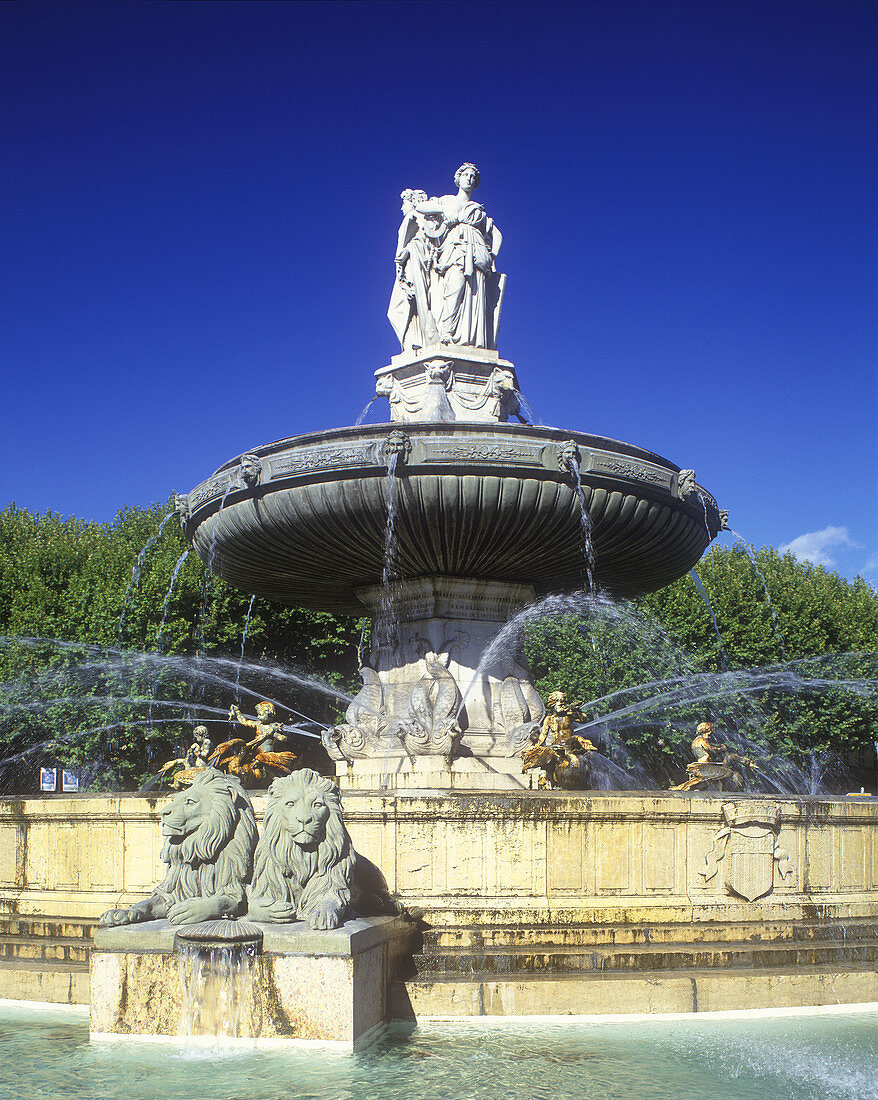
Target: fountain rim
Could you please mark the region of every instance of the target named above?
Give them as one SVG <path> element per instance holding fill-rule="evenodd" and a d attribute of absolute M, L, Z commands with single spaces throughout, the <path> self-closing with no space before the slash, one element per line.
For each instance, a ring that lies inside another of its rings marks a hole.
<path fill-rule="evenodd" d="M 570 438 L 579 445 L 601 447 L 608 445 L 613 450 L 632 458 L 639 458 L 663 467 L 674 473 L 680 473 L 683 468 L 653 451 L 615 438 L 549 425 L 532 425 L 455 420 L 455 421 L 392 422 L 364 425 L 351 425 L 313 431 L 287 437 L 245 450 L 219 466 L 200 485 L 214 477 L 237 467 L 245 455 L 269 457 L 291 447 L 328 442 L 354 435 L 377 440 L 397 431 L 407 435 L 436 434 L 455 434 L 460 430 L 514 437 L 531 436 L 550 442 L 562 443 Z M 698 488 L 710 497 L 710 493 L 699 484 Z"/>

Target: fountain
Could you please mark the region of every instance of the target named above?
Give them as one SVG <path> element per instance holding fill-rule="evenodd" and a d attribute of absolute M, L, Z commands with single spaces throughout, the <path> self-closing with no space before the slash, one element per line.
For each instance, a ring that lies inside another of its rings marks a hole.
<path fill-rule="evenodd" d="M 257 875 L 250 891 L 251 912 L 235 892 L 235 915 L 257 923 L 254 1005 L 273 1006 L 259 982 L 320 982 L 320 966 L 306 979 L 290 959 L 321 958 L 334 974 L 358 969 L 357 938 L 371 966 L 377 989 L 367 1016 L 370 1027 L 387 1018 L 657 1013 L 862 1002 L 878 1000 L 878 844 L 876 803 L 829 798 L 680 792 L 564 790 L 564 773 L 588 775 L 594 746 L 585 735 L 575 764 L 536 753 L 545 707 L 512 640 L 522 624 L 543 613 L 658 590 L 693 567 L 727 519 L 693 473 L 639 447 L 567 429 L 527 424 L 526 406 L 512 362 L 496 352 L 505 277 L 495 269 L 501 234 L 472 195 L 479 173 L 471 164 L 457 171 L 457 195 L 405 191 L 389 315 L 402 349 L 375 376 L 377 397 L 389 401 L 389 422 L 345 427 L 257 445 L 178 499 L 179 522 L 201 560 L 223 579 L 260 599 L 372 617 L 371 648 L 360 672 L 364 686 L 323 739 L 343 795 L 347 827 L 358 851 L 377 865 L 398 905 L 420 913 L 419 938 L 408 971 L 397 966 L 406 934 L 397 917 L 358 917 L 339 929 L 291 926 L 302 939 L 283 938 L 288 922 L 307 913 L 282 896 L 283 872 L 266 894 Z M 93 917 L 113 903 L 123 912 L 152 903 L 156 798 L 119 799 L 0 821 L 15 832 L 18 904 L 40 905 L 40 888 L 66 897 L 56 903 Z M 103 929 L 97 934 L 92 989 L 103 988 L 95 1031 L 155 1030 L 141 1012 L 134 1027 L 124 1006 L 143 1006 L 142 989 L 112 976 L 135 973 L 146 953 L 135 937 L 144 927 Z M 170 996 L 174 927 L 157 929 L 153 948 L 165 976 L 161 988 Z M 281 1014 L 262 1009 L 261 1036 L 297 1034 L 285 1001 Z M 345 1031 L 310 1024 L 299 1035 L 355 1041 L 354 992 Z M 529 760 L 562 789 L 530 789 Z M 253 797 L 254 819 L 268 822 L 274 795 Z M 83 830 L 93 816 L 100 819 L 100 850 Z M 41 886 L 40 852 L 51 866 L 52 882 Z M 228 906 L 186 918 L 224 920 Z M 87 854 L 72 874 L 76 836 Z M 242 661 L 228 661 L 234 686 Z"/>
<path fill-rule="evenodd" d="M 179 501 L 182 527 L 202 560 L 228 582 L 260 597 L 305 607 L 373 617 L 372 651 L 361 671 L 365 686 L 343 722 L 323 739 L 344 788 L 526 789 L 519 756 L 543 716 L 543 705 L 514 654 L 496 652 L 488 665 L 482 655 L 504 623 L 540 596 L 583 589 L 623 597 L 656 590 L 688 572 L 725 523 L 725 515 L 691 472 L 634 445 L 577 432 L 506 422 L 518 406 L 518 380 L 513 363 L 499 358 L 496 341 L 505 276 L 494 269 L 501 234 L 472 196 L 479 172 L 466 164 L 455 175 L 459 194 L 430 200 L 420 191 L 405 190 L 390 314 L 403 350 L 376 373 L 376 392 L 389 398 L 391 424 L 335 429 L 259 446 L 224 465 Z"/>

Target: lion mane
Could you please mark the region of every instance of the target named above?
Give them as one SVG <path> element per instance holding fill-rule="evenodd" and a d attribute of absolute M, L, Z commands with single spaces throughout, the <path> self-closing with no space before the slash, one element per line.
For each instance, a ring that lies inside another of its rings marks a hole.
<path fill-rule="evenodd" d="M 167 809 L 170 814 L 189 797 L 207 804 L 208 815 L 195 830 L 178 842 L 166 837 L 160 859 L 169 866 L 165 878 L 154 894 L 167 899 L 167 906 L 189 898 L 223 895 L 234 899 L 237 908 L 229 915 L 240 915 L 245 909 L 245 884 L 250 882 L 257 831 L 252 804 L 248 795 L 237 779 L 212 768 L 200 769 L 191 786 L 179 792 Z"/>
<path fill-rule="evenodd" d="M 357 857 L 343 819 L 338 789 L 332 781 L 309 769 L 301 769 L 274 781 L 268 789 L 268 799 L 261 836 L 256 849 L 251 897 L 294 904 L 299 919 L 306 919 L 321 903 L 334 903 L 342 920 L 356 904 L 357 896 L 354 880 Z M 292 798 L 305 797 L 306 792 L 321 797 L 328 811 L 322 834 L 314 845 L 303 845 L 294 838 L 284 814 L 285 803 Z"/>

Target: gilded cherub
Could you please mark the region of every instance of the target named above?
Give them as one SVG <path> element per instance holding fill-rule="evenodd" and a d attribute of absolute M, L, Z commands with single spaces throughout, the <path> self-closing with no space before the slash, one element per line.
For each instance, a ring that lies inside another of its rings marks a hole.
<path fill-rule="evenodd" d="M 744 788 L 744 776 L 748 770 L 757 768 L 756 763 L 749 758 L 731 751 L 728 745 L 713 740 L 714 728 L 710 722 L 702 722 L 696 728 L 696 735 L 691 744 L 694 761 L 687 765 L 687 780 L 669 789 L 677 791 L 688 791 L 697 789 L 722 791 L 726 789 L 736 790 Z"/>
<path fill-rule="evenodd" d="M 252 719 L 242 713 L 236 703 L 230 707 L 229 719 L 256 730 L 256 736 L 248 742 L 236 737 L 219 745 L 210 758 L 210 763 L 216 768 L 238 777 L 245 786 L 255 786 L 277 777 L 290 774 L 298 755 L 288 751 L 278 751 L 277 746 L 288 740 L 282 723 L 275 720 L 274 704 L 266 700 L 256 704 L 256 718 Z"/>
<path fill-rule="evenodd" d="M 573 731 L 573 721 L 584 721 L 586 716 L 580 711 L 581 704 L 567 704 L 565 692 L 555 690 L 546 699 L 546 714 L 540 730 L 534 735 L 534 746 L 522 753 L 522 772 L 538 768 L 542 773 L 538 781 L 538 789 L 551 789 L 559 787 L 567 789 L 587 789 L 590 781 L 589 754 L 597 749 L 589 739 L 578 736 Z"/>

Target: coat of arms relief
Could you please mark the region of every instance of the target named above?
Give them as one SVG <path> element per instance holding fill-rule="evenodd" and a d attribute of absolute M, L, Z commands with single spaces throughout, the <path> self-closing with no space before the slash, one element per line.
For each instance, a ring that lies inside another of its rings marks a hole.
<path fill-rule="evenodd" d="M 713 846 L 706 856 L 705 865 L 699 872 L 707 884 L 719 873 L 721 862 L 724 869 L 724 885 L 729 892 L 752 902 L 771 893 L 774 887 L 774 865 L 784 880 L 792 871 L 790 855 L 781 847 L 778 838 L 781 822 L 781 808 L 761 802 L 726 802 L 722 808 L 723 826 L 713 839 Z"/>

